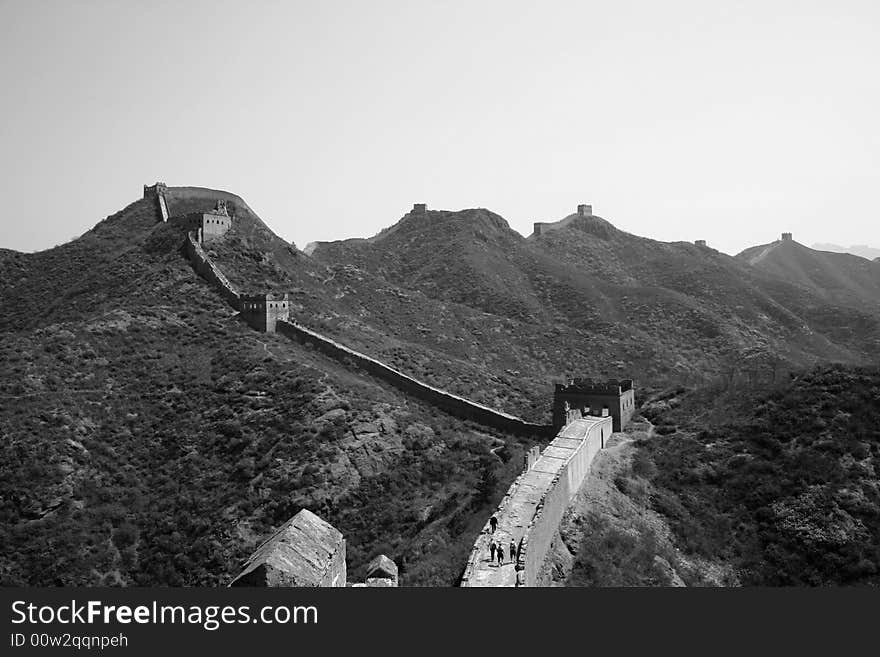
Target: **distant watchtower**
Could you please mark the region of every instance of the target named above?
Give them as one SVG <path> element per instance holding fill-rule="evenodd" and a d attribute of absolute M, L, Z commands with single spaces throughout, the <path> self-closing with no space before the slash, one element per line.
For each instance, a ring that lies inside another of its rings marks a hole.
<path fill-rule="evenodd" d="M 588 204 L 579 204 L 577 207 L 577 215 L 581 217 L 592 217 L 592 206 Z"/>
<path fill-rule="evenodd" d="M 427 204 L 423 203 L 414 203 L 412 213 L 415 214 L 427 214 Z"/>
<path fill-rule="evenodd" d="M 781 237 L 782 241 L 793 241 L 793 236 L 791 232 L 784 232 Z"/>
<path fill-rule="evenodd" d="M 694 244 L 698 247 L 705 247 L 708 245 L 707 244 L 706 240 L 696 240 Z"/>
<path fill-rule="evenodd" d="M 610 380 L 606 383 L 596 382 L 591 379 L 575 378 L 570 380 L 565 384 L 556 384 L 554 393 L 553 424 L 557 431 L 567 424 L 569 410 L 579 409 L 584 416 L 589 415 L 600 416 L 611 414 L 614 432 L 620 431 L 629 421 L 634 411 L 634 393 L 632 380 Z"/>
<path fill-rule="evenodd" d="M 143 198 L 154 198 L 158 196 L 167 194 L 168 189 L 166 184 L 163 182 L 157 182 L 153 185 L 143 185 Z"/>
<path fill-rule="evenodd" d="M 288 294 L 269 294 L 244 295 L 240 296 L 240 311 L 245 320 L 253 327 L 263 332 L 272 333 L 276 332 L 276 321 L 289 319 L 289 301 Z"/>

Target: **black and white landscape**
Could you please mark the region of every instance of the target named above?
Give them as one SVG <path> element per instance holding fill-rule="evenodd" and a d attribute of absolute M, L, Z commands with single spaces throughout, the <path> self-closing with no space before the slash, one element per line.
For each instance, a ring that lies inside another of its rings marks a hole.
<path fill-rule="evenodd" d="M 0 19 L 17 30 L 0 48 L 4 133 L 0 270 L 0 585 L 5 586 L 524 586 L 876 586 L 880 579 L 880 235 L 873 218 L 880 143 L 854 135 L 875 134 L 880 92 L 865 63 L 880 56 L 875 35 L 880 12 L 868 5 L 816 15 L 769 3 L 716 10 L 675 4 L 661 17 L 650 2 L 631 9 L 481 5 L 470 10 L 426 2 L 382 8 L 236 7 L 220 17 L 185 2 L 175 13 L 95 5 L 41 13 L 24 5 L 3 5 Z M 46 35 L 58 37 L 51 52 L 40 49 Z"/>

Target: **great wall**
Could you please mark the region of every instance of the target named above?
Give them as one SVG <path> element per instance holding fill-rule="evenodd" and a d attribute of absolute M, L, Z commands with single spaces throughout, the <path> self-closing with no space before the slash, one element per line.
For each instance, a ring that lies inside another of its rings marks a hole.
<path fill-rule="evenodd" d="M 633 382 L 629 380 L 598 383 L 588 379 L 573 379 L 554 388 L 553 425 L 535 424 L 429 385 L 293 321 L 290 317 L 288 294 L 242 295 L 210 258 L 202 246 L 204 242 L 221 238 L 234 225 L 223 200 L 210 211 L 174 215 L 168 205 L 168 188 L 163 182 L 144 187 L 144 198 L 155 198 L 160 220 L 177 226 L 185 233 L 181 249 L 196 273 L 216 288 L 224 300 L 252 327 L 262 332 L 276 332 L 308 345 L 346 364 L 352 364 L 392 386 L 452 414 L 502 431 L 553 439 L 543 451 L 536 447 L 530 451 L 523 469 L 475 541 L 460 581 L 462 587 L 542 586 L 548 583 L 546 562 L 562 516 L 590 470 L 591 463 L 613 432 L 622 430 L 635 410 Z M 253 553 L 231 586 L 347 586 L 346 575 L 345 540 L 340 532 L 307 510 L 302 510 L 272 535 Z M 369 566 L 366 582 L 355 586 L 397 586 L 397 567 L 387 556 L 378 555 Z M 495 564 L 493 542 L 508 550 L 509 561 Z M 577 216 L 591 216 L 591 206 L 579 205 Z M 427 214 L 426 204 L 415 204 L 414 213 Z"/>

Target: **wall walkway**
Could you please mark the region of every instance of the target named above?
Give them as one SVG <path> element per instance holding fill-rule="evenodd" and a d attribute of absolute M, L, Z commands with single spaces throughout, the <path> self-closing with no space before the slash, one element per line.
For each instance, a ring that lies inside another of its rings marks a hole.
<path fill-rule="evenodd" d="M 157 194 L 159 207 L 163 222 L 167 222 L 169 218 L 169 213 L 165 195 L 161 193 Z"/>
<path fill-rule="evenodd" d="M 566 508 L 580 487 L 589 471 L 591 463 L 612 432 L 612 418 L 607 416 L 576 419 L 564 427 L 532 466 L 516 479 L 501 502 L 495 514 L 498 523 L 494 534 L 488 521 L 477 539 L 469 557 L 460 585 L 464 587 L 484 587 L 541 586 L 540 575 L 552 541 Z M 505 560 L 501 565 L 490 560 L 490 544 L 493 539 L 504 546 Z M 520 549 L 517 559 L 512 559 L 510 553 L 511 540 Z"/>

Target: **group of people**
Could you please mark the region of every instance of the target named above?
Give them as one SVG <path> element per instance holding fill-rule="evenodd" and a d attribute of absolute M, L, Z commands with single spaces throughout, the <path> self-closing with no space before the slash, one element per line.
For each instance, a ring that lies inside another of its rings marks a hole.
<path fill-rule="evenodd" d="M 498 566 L 503 565 L 505 557 L 505 549 L 502 541 L 496 542 L 493 537 L 490 543 L 490 563 L 494 563 L 497 557 Z M 509 551 L 511 562 L 515 563 L 519 556 L 520 549 L 511 537 L 509 545 Z M 491 532 L 494 534 L 497 527 L 497 518 L 493 515 L 490 519 Z"/>

